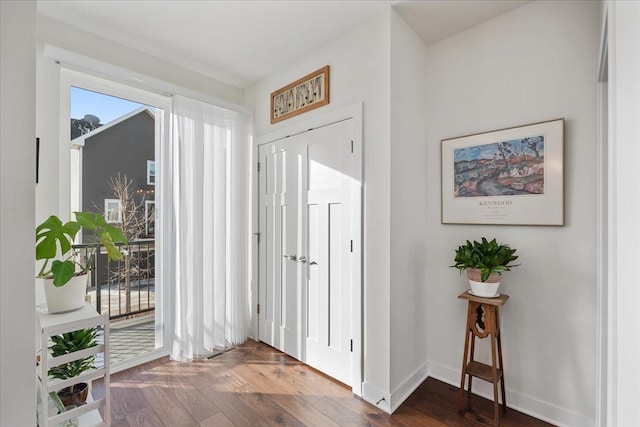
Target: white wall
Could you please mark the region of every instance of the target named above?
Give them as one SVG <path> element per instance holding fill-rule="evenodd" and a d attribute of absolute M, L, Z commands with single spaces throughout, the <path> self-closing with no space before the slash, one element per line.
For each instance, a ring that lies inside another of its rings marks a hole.
<path fill-rule="evenodd" d="M 640 289 L 637 278 L 637 268 L 640 251 L 638 247 L 640 208 L 640 172 L 637 165 L 640 154 L 640 58 L 639 52 L 640 40 L 640 2 L 615 1 L 609 3 L 609 108 L 609 192 L 610 196 L 609 211 L 610 250 L 609 255 L 609 341 L 609 398 L 608 407 L 609 425 L 626 426 L 640 426 L 640 409 L 637 386 L 640 381 L 638 362 L 640 358 L 640 324 L 637 313 L 637 304 L 640 299 Z"/>
<path fill-rule="evenodd" d="M 392 10 L 390 23 L 391 57 L 391 102 L 390 106 L 391 134 L 390 144 L 391 182 L 391 280 L 390 284 L 391 338 L 391 406 L 393 410 L 427 377 L 426 333 L 428 304 L 426 296 L 426 285 L 429 281 L 426 261 L 428 253 L 427 224 L 427 184 L 430 174 L 437 174 L 438 170 L 427 168 L 426 135 L 426 46 L 397 14 Z"/>
<path fill-rule="evenodd" d="M 246 104 L 253 109 L 254 121 L 253 127 L 255 137 L 282 129 L 313 117 L 357 103 L 363 102 L 364 210 L 363 236 L 364 258 L 363 298 L 364 324 L 364 376 L 363 397 L 374 403 L 384 396 L 381 407 L 388 410 L 390 387 L 390 211 L 390 174 L 389 161 L 390 115 L 389 11 L 381 14 L 363 23 L 347 33 L 320 47 L 310 47 L 308 55 L 297 62 L 286 66 L 279 73 L 261 81 L 247 90 Z M 281 122 L 274 125 L 269 124 L 269 99 L 270 93 L 325 65 L 331 65 L 330 100 L 329 105 Z"/>
<path fill-rule="evenodd" d="M 181 86 L 212 97 L 238 104 L 243 104 L 244 91 L 239 88 L 181 67 L 176 64 L 164 61 L 144 53 L 67 25 L 58 21 L 42 16 L 38 16 L 38 37 L 40 41 L 90 58 L 94 58 L 108 64 L 130 70 L 139 74 Z M 132 80 L 131 84 L 139 84 Z"/>
<path fill-rule="evenodd" d="M 60 136 L 60 116 L 59 112 L 60 104 L 60 65 L 53 60 L 42 58 L 43 44 L 39 42 L 36 52 L 36 94 L 38 102 L 36 104 L 36 134 L 40 139 L 40 154 L 41 158 L 39 178 L 39 183 L 36 189 L 36 220 L 38 224 L 45 220 L 50 214 L 58 214 L 66 217 L 69 213 L 69 202 L 64 202 L 60 196 L 62 190 L 60 186 L 62 177 L 61 169 Z"/>
<path fill-rule="evenodd" d="M 428 56 L 427 120 L 428 126 L 427 168 L 429 172 L 427 224 L 430 247 L 428 254 L 428 362 L 430 375 L 459 386 L 466 304 L 455 297 L 469 286 L 456 270 L 446 267 L 452 264 L 454 249 L 467 239 L 494 237 L 517 248 L 523 265 L 504 275 L 501 291 L 512 297 L 501 310 L 507 398 L 508 405 L 559 424 L 570 425 L 593 425 L 595 416 L 596 331 L 596 121 L 596 88 L 600 19 L 598 2 L 534 2 L 429 47 Z M 440 225 L 440 143 L 442 139 L 557 118 L 565 117 L 565 227 Z M 489 362 L 489 346 L 483 341 L 477 352 L 482 360 Z M 489 392 L 486 382 L 476 381 L 480 392 Z"/>
<path fill-rule="evenodd" d="M 34 257 L 35 130 L 35 72 L 36 4 L 32 1 L 1 1 L 0 6 L 0 121 L 0 426 L 35 426 L 36 381 L 35 370 L 35 299 L 33 285 Z"/>

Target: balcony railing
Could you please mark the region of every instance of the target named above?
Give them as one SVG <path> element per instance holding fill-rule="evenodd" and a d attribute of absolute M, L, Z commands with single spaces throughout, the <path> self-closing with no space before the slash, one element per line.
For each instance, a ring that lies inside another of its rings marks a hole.
<path fill-rule="evenodd" d="M 80 257 L 87 259 L 90 252 L 93 248 L 99 248 L 89 277 L 88 292 L 91 298 L 91 302 L 99 313 L 108 313 L 111 320 L 131 317 L 153 311 L 155 307 L 155 239 L 140 239 L 132 241 L 127 244 L 117 244 L 123 256 L 123 260 L 110 262 L 103 247 L 99 244 L 79 244 L 73 246 Z"/>

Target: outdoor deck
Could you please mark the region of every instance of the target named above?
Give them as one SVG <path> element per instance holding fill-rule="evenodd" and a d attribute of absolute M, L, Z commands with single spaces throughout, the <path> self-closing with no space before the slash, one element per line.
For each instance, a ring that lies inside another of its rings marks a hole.
<path fill-rule="evenodd" d="M 101 292 L 101 313 L 109 313 L 111 317 L 110 326 L 110 353 L 111 363 L 115 363 L 153 351 L 155 347 L 155 293 L 153 288 L 146 290 L 132 289 L 131 294 L 131 312 L 137 312 L 150 309 L 150 311 L 133 315 L 128 318 L 116 317 L 125 312 L 126 300 L 124 292 L 120 292 L 103 288 Z M 88 291 L 91 303 L 96 309 L 96 289 Z"/>
<path fill-rule="evenodd" d="M 155 327 L 154 312 L 149 315 L 127 320 L 112 321 L 110 324 L 110 356 L 112 364 L 150 352 L 155 349 Z"/>

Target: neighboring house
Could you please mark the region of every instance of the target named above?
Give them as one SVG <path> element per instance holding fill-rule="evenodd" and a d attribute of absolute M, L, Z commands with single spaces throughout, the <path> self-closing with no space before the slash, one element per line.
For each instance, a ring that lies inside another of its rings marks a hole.
<path fill-rule="evenodd" d="M 148 107 L 142 107 L 105 125 L 93 125 L 93 130 L 73 137 L 77 132 L 78 126 L 73 126 L 84 120 L 72 120 L 72 147 L 78 150 L 77 155 L 72 157 L 72 168 L 76 173 L 75 181 L 72 185 L 76 190 L 71 209 L 103 213 L 109 222 L 121 223 L 121 206 L 109 183 L 120 174 L 131 180 L 136 204 L 140 204 L 140 214 L 149 219 L 145 221 L 145 229 L 141 237 L 153 237 L 154 233 L 153 212 L 155 208 L 155 169 L 154 154 L 155 132 L 155 115 Z M 87 242 L 87 238 L 83 236 L 83 242 Z"/>

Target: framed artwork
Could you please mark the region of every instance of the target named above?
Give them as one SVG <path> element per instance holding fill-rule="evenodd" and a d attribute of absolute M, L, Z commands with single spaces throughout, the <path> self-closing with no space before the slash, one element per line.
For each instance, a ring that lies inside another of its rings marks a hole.
<path fill-rule="evenodd" d="M 270 107 L 270 123 L 273 124 L 316 108 L 329 104 L 330 70 L 328 65 L 307 75 L 286 86 L 271 93 Z"/>
<path fill-rule="evenodd" d="M 441 220 L 443 224 L 553 225 L 564 226 L 564 178 L 563 173 L 564 118 L 543 122 L 448 139 L 441 140 L 441 169 L 442 173 Z"/>

